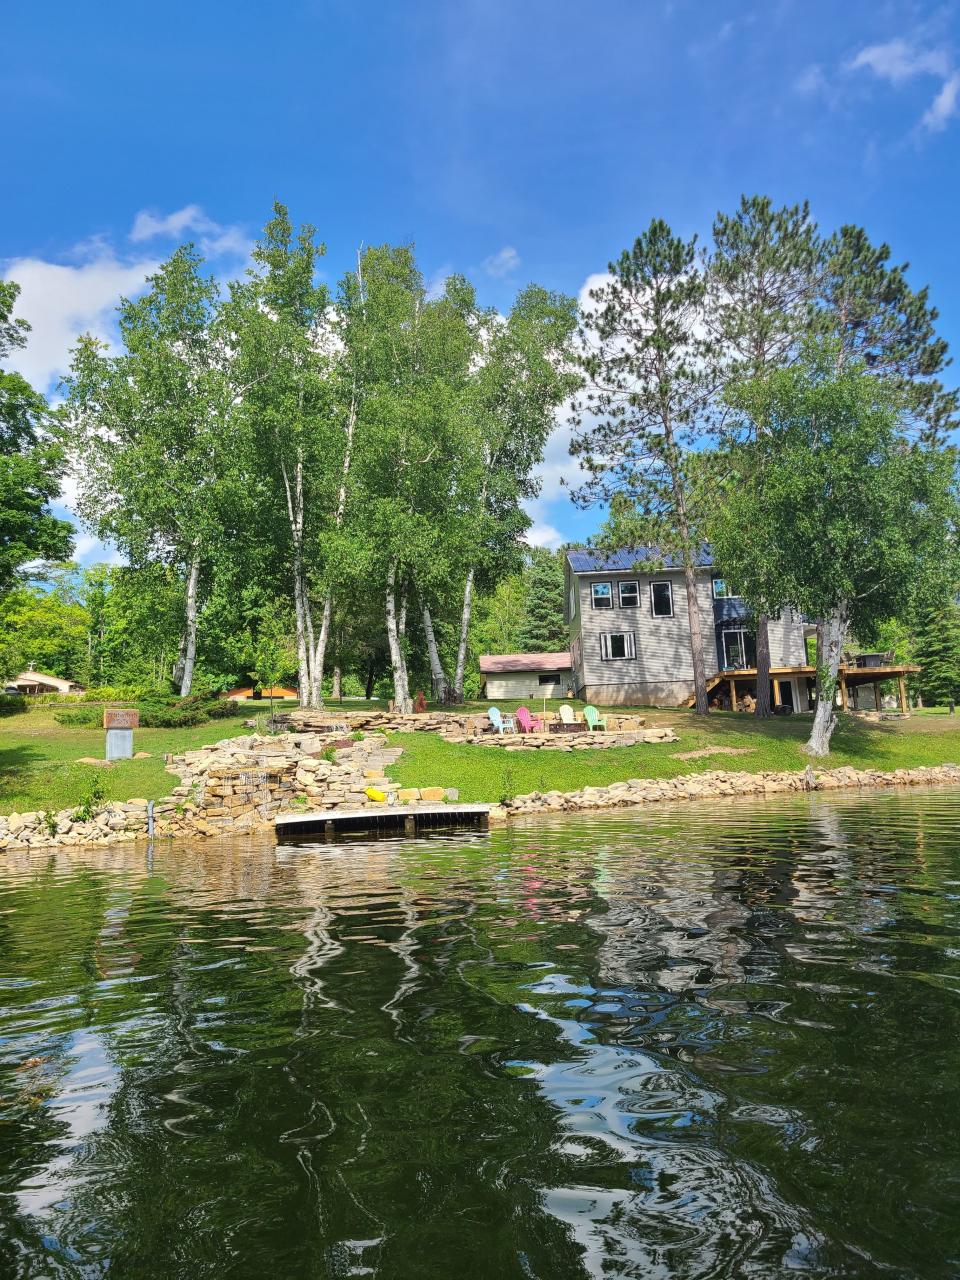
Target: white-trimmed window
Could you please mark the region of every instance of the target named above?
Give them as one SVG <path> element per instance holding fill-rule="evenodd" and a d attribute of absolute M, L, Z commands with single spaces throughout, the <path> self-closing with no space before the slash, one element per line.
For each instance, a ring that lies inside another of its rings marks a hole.
<path fill-rule="evenodd" d="M 621 581 L 619 584 L 619 604 L 621 608 L 635 608 L 639 607 L 640 601 L 640 596 L 639 583 L 635 581 Z"/>
<path fill-rule="evenodd" d="M 541 686 L 551 686 L 562 682 L 561 674 L 557 671 L 552 673 L 541 673 L 538 677 L 538 684 Z"/>
<path fill-rule="evenodd" d="M 591 582 L 591 602 L 594 609 L 613 609 L 613 597 L 612 584 L 608 581 L 603 582 Z"/>
<path fill-rule="evenodd" d="M 714 599 L 740 599 L 742 597 L 732 590 L 728 583 L 724 579 L 718 578 L 713 578 L 713 595 Z"/>
<path fill-rule="evenodd" d="M 569 619 L 572 620 L 577 617 L 578 595 L 578 583 L 575 577 L 570 581 L 569 594 Z"/>
<path fill-rule="evenodd" d="M 674 611 L 673 607 L 672 584 L 670 581 L 650 582 L 650 597 L 651 613 L 653 617 L 668 618 L 673 617 Z"/>
<path fill-rule="evenodd" d="M 622 633 L 600 633 L 600 655 L 602 661 L 632 659 L 636 657 L 635 637 L 633 632 L 626 632 Z"/>

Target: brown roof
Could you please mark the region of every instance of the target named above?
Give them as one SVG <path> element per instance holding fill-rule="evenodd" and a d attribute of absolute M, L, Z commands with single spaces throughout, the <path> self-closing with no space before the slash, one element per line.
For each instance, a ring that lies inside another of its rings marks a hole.
<path fill-rule="evenodd" d="M 569 651 L 555 653 L 499 655 L 481 655 L 479 659 L 480 673 L 485 674 L 516 672 L 543 672 L 570 669 L 572 665 Z"/>

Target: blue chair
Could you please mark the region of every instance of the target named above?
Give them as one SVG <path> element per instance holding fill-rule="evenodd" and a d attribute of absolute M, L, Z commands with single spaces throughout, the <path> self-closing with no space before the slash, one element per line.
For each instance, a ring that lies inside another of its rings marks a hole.
<path fill-rule="evenodd" d="M 497 732 L 502 735 L 505 730 L 513 731 L 515 727 L 513 717 L 509 716 L 504 717 L 498 708 L 493 706 L 488 709 L 488 717 L 492 725 Z"/>

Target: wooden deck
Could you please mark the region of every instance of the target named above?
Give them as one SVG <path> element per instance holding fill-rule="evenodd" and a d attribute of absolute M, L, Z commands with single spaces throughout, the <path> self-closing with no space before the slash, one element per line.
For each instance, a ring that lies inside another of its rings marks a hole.
<path fill-rule="evenodd" d="M 866 685 L 874 685 L 876 708 L 880 710 L 879 683 L 889 680 L 897 680 L 900 709 L 903 714 L 909 714 L 905 677 L 920 671 L 920 667 L 912 664 L 901 664 L 877 666 L 863 666 L 844 662 L 839 669 L 839 687 L 842 709 L 847 710 L 849 705 L 847 693 L 849 688 Z M 725 681 L 729 684 L 732 703 L 736 706 L 736 682 L 741 681 L 756 680 L 756 667 L 724 670 L 710 677 L 707 682 L 708 695 Z M 811 665 L 788 667 L 770 667 L 770 676 L 774 692 L 774 705 L 780 705 L 779 680 L 799 676 L 811 680 L 816 679 L 816 668 Z M 694 706 L 695 698 L 691 697 L 683 705 L 688 708 Z"/>
<path fill-rule="evenodd" d="M 489 826 L 490 804 L 439 804 L 435 805 L 373 805 L 356 809 L 334 809 L 297 813 L 285 812 L 277 816 L 274 826 L 278 843 L 289 843 L 303 840 L 334 839 L 343 834 L 360 833 L 379 835 L 414 835 L 422 831 L 459 828 L 484 830 Z"/>

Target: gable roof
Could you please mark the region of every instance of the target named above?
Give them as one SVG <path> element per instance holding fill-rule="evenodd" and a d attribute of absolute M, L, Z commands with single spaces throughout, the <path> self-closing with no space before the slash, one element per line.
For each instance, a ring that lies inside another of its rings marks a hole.
<path fill-rule="evenodd" d="M 573 573 L 644 572 L 643 565 L 651 566 L 647 571 L 654 572 L 662 569 L 673 570 L 682 568 L 682 558 L 671 554 L 665 554 L 657 547 L 643 546 L 612 551 L 595 550 L 587 548 L 575 548 L 567 551 L 567 559 Z M 698 567 L 710 567 L 714 563 L 709 546 L 703 546 L 698 550 L 697 561 Z"/>
<path fill-rule="evenodd" d="M 561 652 L 534 654 L 493 655 L 480 655 L 479 660 L 480 673 L 485 674 L 492 674 L 512 672 L 546 672 L 572 668 L 570 652 Z"/>

